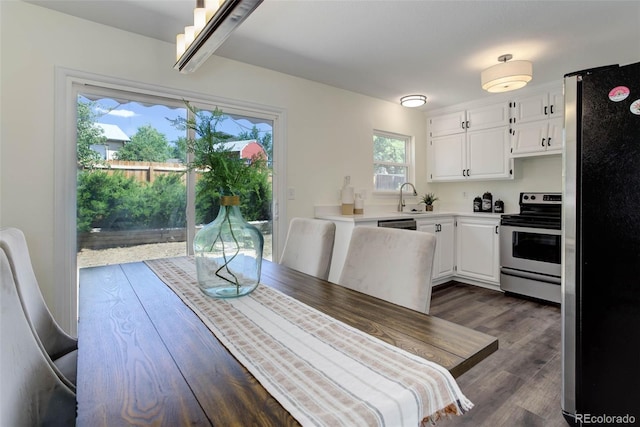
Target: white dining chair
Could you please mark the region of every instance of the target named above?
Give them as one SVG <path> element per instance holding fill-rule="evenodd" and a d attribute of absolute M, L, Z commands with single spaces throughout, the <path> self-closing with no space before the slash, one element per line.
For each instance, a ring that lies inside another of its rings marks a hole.
<path fill-rule="evenodd" d="M 23 232 L 16 228 L 9 227 L 0 229 L 0 246 L 7 255 L 16 286 L 18 295 L 30 326 L 54 365 L 53 368 L 69 386 L 75 389 L 77 370 L 77 340 L 66 333 L 57 323 L 46 305 L 39 287 L 32 265 L 26 240 Z"/>
<path fill-rule="evenodd" d="M 0 376 L 2 383 L 0 395 L 0 426 L 75 426 L 76 410 L 76 401 L 75 392 L 66 385 L 53 370 L 42 347 L 38 342 L 29 324 L 19 299 L 11 268 L 4 250 L 0 249 L 0 337 L 1 358 L 0 369 Z"/>
<path fill-rule="evenodd" d="M 430 307 L 433 260 L 437 237 L 430 233 L 399 229 L 359 226 L 354 228 L 347 253 L 345 263 L 339 281 L 339 285 L 427 314 Z"/>
<path fill-rule="evenodd" d="M 298 271 L 326 280 L 328 277 L 331 264 L 334 242 L 336 228 L 334 223 L 330 221 L 310 218 L 293 218 L 290 223 L 287 237 L 281 258 L 280 263 Z"/>

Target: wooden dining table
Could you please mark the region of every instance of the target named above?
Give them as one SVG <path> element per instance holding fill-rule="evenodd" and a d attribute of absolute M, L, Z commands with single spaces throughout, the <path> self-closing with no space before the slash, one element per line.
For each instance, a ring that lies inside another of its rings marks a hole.
<path fill-rule="evenodd" d="M 79 269 L 78 369 L 77 384 L 77 425 L 81 427 L 139 425 L 291 426 L 299 424 L 227 350 L 194 312 L 143 262 L 137 262 Z M 498 342 L 496 338 L 442 319 L 405 308 L 296 271 L 276 263 L 263 261 L 261 285 L 272 287 L 338 320 L 402 349 L 443 366 L 456 378 L 498 349 Z"/>

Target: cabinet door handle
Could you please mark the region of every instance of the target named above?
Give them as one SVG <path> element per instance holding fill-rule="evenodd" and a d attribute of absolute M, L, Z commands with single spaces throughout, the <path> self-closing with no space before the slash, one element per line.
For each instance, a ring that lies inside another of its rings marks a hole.
<path fill-rule="evenodd" d="M 495 234 L 499 234 L 499 227 L 497 224 L 495 227 Z"/>
<path fill-rule="evenodd" d="M 461 128 L 464 129 L 465 129 L 465 123 L 463 120 L 461 123 Z"/>
<path fill-rule="evenodd" d="M 544 115 L 548 115 L 548 106 L 545 106 L 544 109 Z"/>
<path fill-rule="evenodd" d="M 548 148 L 551 144 L 551 138 L 548 138 L 547 141 L 547 146 Z"/>
<path fill-rule="evenodd" d="M 463 173 L 463 177 L 466 176 L 466 173 L 464 168 L 462 172 Z"/>
<path fill-rule="evenodd" d="M 546 138 L 542 138 L 542 141 L 541 146 L 543 147 L 545 146 L 545 142 Z"/>
<path fill-rule="evenodd" d="M 470 175 L 470 169 L 466 169 L 466 176 L 469 177 Z"/>
<path fill-rule="evenodd" d="M 553 105 L 551 105 L 550 108 L 550 114 L 554 114 L 553 109 Z"/>
<path fill-rule="evenodd" d="M 466 121 L 466 128 L 468 129 L 470 126 L 469 121 Z"/>

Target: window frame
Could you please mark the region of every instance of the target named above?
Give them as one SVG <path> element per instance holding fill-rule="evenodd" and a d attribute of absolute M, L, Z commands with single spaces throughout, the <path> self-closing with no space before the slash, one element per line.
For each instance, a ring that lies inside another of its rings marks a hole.
<path fill-rule="evenodd" d="M 374 129 L 372 133 L 372 161 L 373 171 L 372 178 L 373 194 L 379 196 L 395 196 L 399 190 L 378 190 L 375 186 L 375 173 L 376 165 L 386 165 L 403 167 L 407 168 L 406 182 L 414 182 L 415 178 L 415 137 L 410 135 L 376 129 Z M 374 158 L 375 152 L 374 154 L 373 146 L 376 136 L 401 140 L 405 141 L 405 163 L 377 161 Z"/>

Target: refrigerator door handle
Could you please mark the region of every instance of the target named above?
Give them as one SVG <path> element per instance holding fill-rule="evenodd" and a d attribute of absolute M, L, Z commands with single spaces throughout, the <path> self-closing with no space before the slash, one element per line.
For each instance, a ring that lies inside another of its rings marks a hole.
<path fill-rule="evenodd" d="M 577 261 L 576 244 L 577 232 L 576 215 L 577 155 L 578 132 L 577 113 L 579 90 L 579 76 L 565 77 L 564 85 L 565 101 L 565 151 L 563 155 L 563 203 L 561 264 L 564 270 L 561 279 L 562 357 L 562 399 L 561 406 L 564 414 L 570 418 L 576 417 L 576 343 L 577 325 L 576 321 L 577 307 L 576 271 Z"/>

